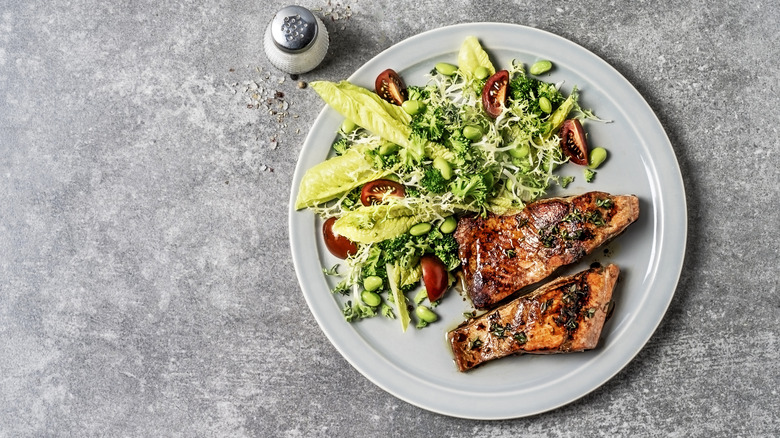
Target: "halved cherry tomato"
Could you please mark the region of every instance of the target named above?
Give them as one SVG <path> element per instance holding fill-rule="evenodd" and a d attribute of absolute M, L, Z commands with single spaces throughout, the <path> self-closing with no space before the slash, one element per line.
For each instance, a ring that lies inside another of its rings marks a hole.
<path fill-rule="evenodd" d="M 445 265 L 438 257 L 432 254 L 427 254 L 421 257 L 420 262 L 422 270 L 422 279 L 426 289 L 429 301 L 433 302 L 441 298 L 447 289 L 448 283 L 448 273 Z"/>
<path fill-rule="evenodd" d="M 323 235 L 326 246 L 331 253 L 335 256 L 342 259 L 346 259 L 350 255 L 357 253 L 357 245 L 346 237 L 334 233 L 332 227 L 337 218 L 331 217 L 324 222 L 323 227 Z"/>
<path fill-rule="evenodd" d="M 401 77 L 392 69 L 387 69 L 378 75 L 375 82 L 375 91 L 380 97 L 389 102 L 400 106 L 406 100 L 408 95 L 406 87 Z"/>
<path fill-rule="evenodd" d="M 576 119 L 567 119 L 563 124 L 561 128 L 560 135 L 561 139 L 560 146 L 563 152 L 569 157 L 570 161 L 580 165 L 588 165 L 588 155 L 589 157 L 588 147 L 584 131 L 580 122 Z"/>
<path fill-rule="evenodd" d="M 361 192 L 361 201 L 364 206 L 368 206 L 373 204 L 382 203 L 386 197 L 405 197 L 405 191 L 404 186 L 397 182 L 386 179 L 377 179 L 364 185 Z"/>
<path fill-rule="evenodd" d="M 488 78 L 482 92 L 482 103 L 485 110 L 491 117 L 495 118 L 499 116 L 506 101 L 509 81 L 509 74 L 507 70 L 500 70 Z"/>

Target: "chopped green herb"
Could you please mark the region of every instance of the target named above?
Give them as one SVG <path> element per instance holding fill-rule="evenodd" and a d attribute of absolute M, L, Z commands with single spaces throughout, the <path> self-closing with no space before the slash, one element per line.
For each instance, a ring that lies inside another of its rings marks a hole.
<path fill-rule="evenodd" d="M 566 188 L 576 179 L 572 176 L 565 176 L 560 179 L 559 183 L 562 188 Z"/>
<path fill-rule="evenodd" d="M 584 233 L 582 229 L 577 229 L 570 232 L 564 229 L 562 229 L 560 234 L 562 239 L 567 240 L 582 240 L 583 235 Z"/>
<path fill-rule="evenodd" d="M 587 221 L 598 227 L 600 227 L 606 225 L 606 223 L 600 212 L 596 210 L 590 212 L 589 213 L 586 218 Z"/>
<path fill-rule="evenodd" d="M 603 198 L 605 199 L 597 199 L 596 203 L 597 207 L 610 208 L 614 205 L 612 199 L 608 198 Z"/>
<path fill-rule="evenodd" d="M 497 323 L 491 323 L 490 328 L 490 333 L 496 337 L 499 338 L 504 338 L 506 335 L 507 326 L 502 326 L 501 324 Z"/>
<path fill-rule="evenodd" d="M 543 228 L 538 231 L 539 238 L 544 247 L 549 248 L 553 247 L 555 243 L 556 236 L 552 228 Z"/>
<path fill-rule="evenodd" d="M 477 337 L 469 342 L 468 347 L 466 347 L 470 350 L 480 349 L 483 344 L 483 342 Z"/>
<path fill-rule="evenodd" d="M 544 313 L 553 303 L 553 299 L 551 298 L 541 303 L 540 309 L 540 313 Z"/>
<path fill-rule="evenodd" d="M 561 221 L 564 222 L 578 223 L 583 221 L 584 220 L 582 212 L 578 209 L 575 208 L 567 214 Z"/>
<path fill-rule="evenodd" d="M 589 183 L 593 181 L 596 175 L 596 172 L 590 169 L 586 168 L 584 170 L 584 175 L 585 181 Z"/>
<path fill-rule="evenodd" d="M 524 344 L 528 341 L 526 333 L 521 331 L 522 332 L 518 332 L 513 335 L 513 339 L 516 341 L 520 344 Z"/>

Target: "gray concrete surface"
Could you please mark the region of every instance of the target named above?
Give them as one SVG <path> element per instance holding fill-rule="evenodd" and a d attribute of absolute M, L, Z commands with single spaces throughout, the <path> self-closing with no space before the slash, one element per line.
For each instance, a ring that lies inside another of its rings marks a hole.
<path fill-rule="evenodd" d="M 296 280 L 288 244 L 287 207 L 292 175 L 303 140 L 322 105 L 315 94 L 272 68 L 262 53 L 261 38 L 270 15 L 288 2 L 227 0 L 107 2 L 92 0 L 4 0 L 0 5 L 0 436 L 257 436 L 261 437 L 466 436 L 777 436 L 780 432 L 780 384 L 778 268 L 779 229 L 778 115 L 780 71 L 780 11 L 774 1 L 642 1 L 514 2 L 321 0 L 301 3 L 324 17 L 333 39 L 326 63 L 300 79 L 343 79 L 380 51 L 412 35 L 444 25 L 473 21 L 515 22 L 556 33 L 586 47 L 613 65 L 644 95 L 670 135 L 685 181 L 690 217 L 688 251 L 677 293 L 661 326 L 635 360 L 600 389 L 565 407 L 529 418 L 495 422 L 468 421 L 434 414 L 400 401 L 365 379 L 331 346 L 309 312 Z"/>

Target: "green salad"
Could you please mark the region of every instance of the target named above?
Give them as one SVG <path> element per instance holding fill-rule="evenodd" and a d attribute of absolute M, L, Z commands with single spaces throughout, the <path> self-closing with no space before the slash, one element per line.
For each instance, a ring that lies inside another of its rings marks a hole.
<path fill-rule="evenodd" d="M 433 309 L 455 280 L 453 273 L 460 267 L 455 236 L 458 218 L 467 214 L 512 214 L 521 210 L 525 204 L 541 197 L 552 183 L 565 184 L 553 171 L 567 160 L 587 162 L 587 149 L 578 150 L 575 143 L 561 142 L 561 128 L 565 121 L 593 116 L 579 107 L 576 87 L 567 97 L 556 85 L 535 78 L 553 66 L 544 59 L 527 69 L 517 61 L 498 72 L 477 39 L 469 36 L 461 45 L 456 64 L 440 63 L 432 67 L 427 84 L 407 86 L 399 75 L 390 68 L 377 77 L 375 92 L 348 82 L 315 81 L 310 84 L 323 100 L 346 118 L 332 147 L 333 156 L 309 169 L 303 176 L 295 204 L 296 209 L 310 209 L 324 220 L 323 237 L 329 250 L 345 262 L 324 271 L 340 278 L 333 292 L 343 294 L 343 315 L 348 322 L 379 315 L 400 320 L 404 332 L 413 320 L 420 329 L 438 319 Z"/>

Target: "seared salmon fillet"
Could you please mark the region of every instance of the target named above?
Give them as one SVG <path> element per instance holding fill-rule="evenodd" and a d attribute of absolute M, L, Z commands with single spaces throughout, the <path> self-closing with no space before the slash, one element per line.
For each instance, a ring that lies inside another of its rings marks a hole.
<path fill-rule="evenodd" d="M 571 276 L 558 278 L 527 295 L 515 299 L 476 318 L 469 319 L 446 335 L 454 354 L 455 363 L 460 371 L 466 371 L 485 362 L 510 355 L 523 353 L 542 354 L 582 351 L 596 348 L 610 307 L 613 290 L 619 274 L 619 267 L 611 264 L 605 267 L 591 268 Z"/>
<path fill-rule="evenodd" d="M 632 195 L 612 195 L 602 192 L 589 192 L 578 196 L 544 199 L 528 204 L 519 214 L 506 216 L 489 215 L 463 218 L 459 221 L 455 236 L 459 246 L 459 251 L 465 288 L 475 308 L 480 309 L 489 308 L 523 288 L 545 279 L 560 267 L 574 263 L 623 231 L 639 217 L 639 202 L 637 197 Z"/>

